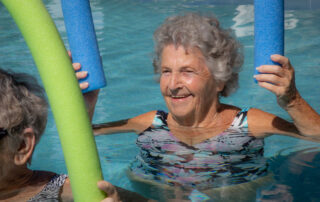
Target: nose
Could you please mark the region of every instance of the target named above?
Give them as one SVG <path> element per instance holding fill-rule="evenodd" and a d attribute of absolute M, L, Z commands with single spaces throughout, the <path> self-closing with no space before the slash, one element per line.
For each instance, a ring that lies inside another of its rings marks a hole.
<path fill-rule="evenodd" d="M 173 92 L 178 90 L 182 88 L 181 78 L 180 77 L 179 73 L 175 72 L 174 71 L 171 75 L 169 83 L 169 86 L 168 86 L 171 91 Z"/>

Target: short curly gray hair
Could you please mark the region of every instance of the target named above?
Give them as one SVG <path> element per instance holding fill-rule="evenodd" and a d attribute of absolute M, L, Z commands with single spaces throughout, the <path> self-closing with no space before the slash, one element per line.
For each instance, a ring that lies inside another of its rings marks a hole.
<path fill-rule="evenodd" d="M 18 145 L 22 137 L 23 130 L 30 127 L 34 130 L 36 142 L 37 144 L 45 129 L 47 121 L 47 113 L 48 105 L 46 101 L 43 89 L 37 82 L 35 78 L 25 73 L 14 73 L 0 69 L 0 127 L 6 129 L 12 138 L 8 143 L 7 148 L 9 151 L 13 151 Z"/>
<path fill-rule="evenodd" d="M 175 16 L 167 18 L 163 24 L 154 32 L 155 50 L 155 54 L 153 62 L 155 73 L 161 73 L 161 55 L 165 46 L 173 44 L 177 47 L 181 45 L 186 49 L 188 49 L 196 47 L 200 49 L 206 60 L 206 63 L 209 69 L 216 80 L 225 83 L 224 89 L 220 93 L 220 95 L 226 97 L 238 88 L 238 74 L 240 71 L 243 61 L 242 47 L 238 41 L 233 36 L 231 31 L 223 29 L 219 26 L 219 22 L 215 17 L 192 13 L 188 13 L 181 16 Z"/>

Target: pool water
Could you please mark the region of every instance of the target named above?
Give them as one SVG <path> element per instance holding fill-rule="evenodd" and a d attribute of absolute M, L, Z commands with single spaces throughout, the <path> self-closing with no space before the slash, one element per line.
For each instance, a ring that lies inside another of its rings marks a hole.
<path fill-rule="evenodd" d="M 223 102 L 241 107 L 251 106 L 270 112 L 289 120 L 291 119 L 277 104 L 273 94 L 255 84 L 252 79 L 253 73 L 254 40 L 253 33 L 253 5 L 251 0 L 236 1 L 230 0 L 226 1 L 218 0 L 214 1 L 200 0 L 187 1 L 163 0 L 91 0 L 91 4 L 98 41 L 108 84 L 100 93 L 94 118 L 95 123 L 112 121 L 132 117 L 151 110 L 167 109 L 160 93 L 159 85 L 154 79 L 152 63 L 152 55 L 153 47 L 152 34 L 155 29 L 167 16 L 188 11 L 213 12 L 220 20 L 222 27 L 231 27 L 244 48 L 245 60 L 240 77 L 240 89 L 231 96 L 222 100 Z M 274 135 L 265 139 L 265 155 L 269 160 L 270 170 L 274 175 L 276 183 L 270 184 L 257 198 L 263 195 L 276 200 L 280 200 L 284 198 L 296 201 L 320 201 L 320 144 L 287 137 Z M 303 96 L 316 111 L 320 113 L 320 90 L 319 86 L 320 70 L 320 2 L 312 0 L 292 0 L 286 1 L 285 22 L 285 55 L 290 58 L 291 62 L 295 68 L 297 88 Z M 135 142 L 137 135 L 130 133 L 96 137 L 96 140 L 105 179 L 116 185 L 131 190 L 135 190 L 126 175 L 126 170 L 129 164 L 138 152 Z M 38 73 L 28 49 L 19 31 L 5 8 L 0 3 L 0 67 L 33 74 L 40 80 Z M 62 152 L 52 114 L 49 112 L 49 119 L 46 131 L 35 151 L 31 168 L 36 169 L 53 171 L 59 173 L 67 173 Z M 44 0 L 46 6 L 51 14 L 68 48 L 61 7 L 59 0 Z M 279 192 L 267 196 L 275 190 Z"/>

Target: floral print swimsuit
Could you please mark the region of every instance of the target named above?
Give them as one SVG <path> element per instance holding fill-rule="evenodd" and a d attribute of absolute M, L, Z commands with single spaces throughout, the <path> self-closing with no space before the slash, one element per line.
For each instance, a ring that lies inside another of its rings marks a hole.
<path fill-rule="evenodd" d="M 163 111 L 158 110 L 151 126 L 139 135 L 136 142 L 140 150 L 135 160 L 131 164 L 129 170 L 135 174 L 143 178 L 171 185 L 179 185 L 190 188 L 205 189 L 218 187 L 252 181 L 258 177 L 266 175 L 267 171 L 267 165 L 266 160 L 263 156 L 264 148 L 264 140 L 251 136 L 248 130 L 247 117 L 248 107 L 238 113 L 229 128 L 224 131 L 220 134 L 197 144 L 191 146 L 178 140 L 170 131 L 167 124 L 167 113 Z"/>

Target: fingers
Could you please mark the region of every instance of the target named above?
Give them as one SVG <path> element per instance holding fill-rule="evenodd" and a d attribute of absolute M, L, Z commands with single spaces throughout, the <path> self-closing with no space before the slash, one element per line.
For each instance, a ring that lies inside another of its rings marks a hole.
<path fill-rule="evenodd" d="M 72 65 L 74 70 L 76 71 L 80 70 L 81 66 L 80 63 L 73 63 Z"/>
<path fill-rule="evenodd" d="M 87 77 L 88 73 L 87 71 L 79 71 L 81 72 L 76 72 L 76 77 L 79 81 L 79 79 L 83 79 Z"/>
<path fill-rule="evenodd" d="M 258 82 L 258 85 L 272 92 L 277 96 L 280 96 L 285 93 L 285 88 L 281 86 L 277 86 L 271 83 L 267 82 Z"/>
<path fill-rule="evenodd" d="M 287 85 L 289 80 L 291 80 L 291 72 L 290 72 L 286 69 L 283 68 L 279 66 L 273 65 L 264 65 L 257 68 L 257 69 L 260 74 L 254 75 L 254 78 L 259 82 L 266 82 L 271 83 L 277 86 L 286 85 Z"/>
<path fill-rule="evenodd" d="M 277 65 L 263 65 L 261 66 L 256 68 L 259 73 L 262 74 L 272 74 L 276 75 L 280 77 L 283 77 L 285 74 L 285 72 L 283 68 Z"/>
<path fill-rule="evenodd" d="M 80 89 L 83 90 L 88 88 L 89 87 L 89 83 L 87 82 L 83 82 L 79 84 Z"/>
<path fill-rule="evenodd" d="M 73 63 L 72 65 L 75 72 L 76 70 L 76 77 L 78 80 L 86 78 L 88 76 L 88 72 L 86 71 L 79 71 L 81 68 L 81 64 L 79 63 Z M 78 85 L 81 87 L 79 88 L 83 90 L 88 88 L 89 87 L 89 83 L 87 82 L 83 82 Z"/>
<path fill-rule="evenodd" d="M 107 194 L 107 198 L 105 198 L 105 199 L 101 201 L 104 202 L 120 202 L 116 189 L 111 183 L 104 181 L 99 181 L 97 184 L 98 188 L 103 191 Z"/>
<path fill-rule="evenodd" d="M 280 64 L 280 66 L 278 65 L 263 65 L 259 67 L 259 72 L 265 71 L 267 71 L 263 73 L 277 73 L 273 71 L 281 72 L 280 71 L 280 70 L 285 69 L 293 69 L 289 60 L 289 59 L 281 55 L 273 54 L 275 55 L 271 55 L 270 57 L 272 61 Z M 273 72 L 268 72 L 268 71 L 272 71 Z"/>
<path fill-rule="evenodd" d="M 271 55 L 271 60 L 278 63 L 284 68 L 290 68 L 291 66 L 290 62 L 288 58 L 281 55 L 275 54 L 273 55 Z"/>
<path fill-rule="evenodd" d="M 99 181 L 97 184 L 99 189 L 103 191 L 108 195 L 106 196 L 109 196 L 113 195 L 116 191 L 115 187 L 110 183 L 105 181 Z"/>
<path fill-rule="evenodd" d="M 272 55 L 271 58 L 273 61 L 278 63 L 282 66 L 276 65 L 263 65 L 259 67 L 256 68 L 260 75 L 255 75 L 254 77 L 258 80 L 256 81 L 265 82 L 269 82 L 274 84 L 275 85 L 287 85 L 289 84 L 288 80 L 291 81 L 294 74 L 294 71 L 291 65 L 289 60 L 285 57 L 280 55 Z"/>
<path fill-rule="evenodd" d="M 281 76 L 280 76 L 276 74 L 269 73 L 267 74 L 263 73 L 263 74 L 256 75 L 254 76 L 260 86 L 272 92 L 278 96 L 280 96 L 286 93 L 287 90 L 290 86 L 292 80 L 292 76 L 290 74 L 284 73 L 280 73 L 283 75 Z"/>
<path fill-rule="evenodd" d="M 254 75 L 254 78 L 259 82 L 266 82 L 271 83 L 277 86 L 283 85 L 287 84 L 288 79 L 286 78 L 289 77 L 285 72 L 279 73 L 280 74 L 269 72 L 260 72 L 260 74 L 256 75 Z"/>
<path fill-rule="evenodd" d="M 257 68 L 257 69 L 260 74 L 254 76 L 260 86 L 272 92 L 277 96 L 277 100 L 280 105 L 285 108 L 294 98 L 295 100 L 295 95 L 297 91 L 295 86 L 295 82 L 294 69 L 291 65 L 289 59 L 283 56 L 279 55 L 272 55 L 271 58 L 273 61 L 278 63 L 282 66 L 276 65 L 263 65 Z"/>

